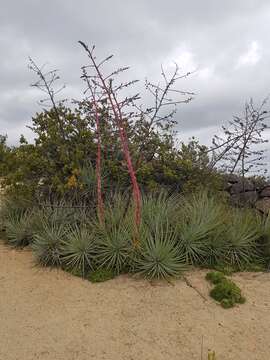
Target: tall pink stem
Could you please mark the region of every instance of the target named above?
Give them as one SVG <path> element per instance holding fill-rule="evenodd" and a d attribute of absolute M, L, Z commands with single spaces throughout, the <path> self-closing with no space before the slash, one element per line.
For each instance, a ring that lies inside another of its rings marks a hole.
<path fill-rule="evenodd" d="M 122 112 L 113 90 L 110 90 L 106 84 L 102 74 L 93 56 L 91 51 L 88 49 L 87 45 L 80 41 L 78 42 L 83 46 L 92 62 L 98 76 L 107 95 L 112 108 L 116 123 L 118 127 L 120 138 L 124 155 L 126 160 L 128 170 L 131 180 L 133 191 L 133 195 L 135 206 L 135 213 L 134 211 L 135 222 L 137 230 L 140 224 L 141 218 L 141 194 L 132 162 L 128 144 L 128 139 L 124 124 L 124 120 L 122 114 Z"/>

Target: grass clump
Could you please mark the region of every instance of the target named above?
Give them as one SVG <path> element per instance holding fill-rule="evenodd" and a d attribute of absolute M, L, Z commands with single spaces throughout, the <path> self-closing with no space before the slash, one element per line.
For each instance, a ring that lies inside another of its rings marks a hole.
<path fill-rule="evenodd" d="M 245 302 L 245 298 L 242 296 L 241 289 L 232 281 L 226 278 L 223 273 L 217 272 L 210 272 L 206 275 L 206 279 L 216 285 L 210 292 L 210 296 L 215 300 L 219 302 L 223 308 L 229 308 L 233 307 L 237 303 L 242 304 Z"/>
<path fill-rule="evenodd" d="M 115 273 L 112 270 L 104 268 L 101 268 L 94 271 L 92 271 L 88 274 L 87 279 L 92 282 L 94 283 L 107 281 L 112 279 L 115 277 Z"/>

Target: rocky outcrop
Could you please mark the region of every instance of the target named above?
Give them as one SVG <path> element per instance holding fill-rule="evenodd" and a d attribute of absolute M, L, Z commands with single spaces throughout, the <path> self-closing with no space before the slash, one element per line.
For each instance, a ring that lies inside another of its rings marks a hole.
<path fill-rule="evenodd" d="M 240 206 L 250 206 L 255 208 L 262 213 L 268 214 L 270 211 L 270 184 L 259 185 L 250 179 L 246 179 L 242 180 L 242 178 L 236 175 L 232 174 L 226 177 L 225 189 L 230 196 L 231 202 L 233 205 Z"/>

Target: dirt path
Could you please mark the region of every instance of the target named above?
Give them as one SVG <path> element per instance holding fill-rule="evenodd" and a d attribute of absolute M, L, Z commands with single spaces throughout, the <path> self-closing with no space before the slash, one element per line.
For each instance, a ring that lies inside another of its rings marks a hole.
<path fill-rule="evenodd" d="M 178 281 L 173 285 L 162 283 L 151 285 L 148 281 L 131 279 L 125 276 L 100 284 L 92 284 L 58 270 L 51 271 L 34 267 L 31 253 L 27 251 L 18 252 L 0 245 L 0 360 L 30 360 L 34 359 L 51 360 L 177 360 L 201 360 L 201 344 L 203 336 L 204 360 L 208 349 L 216 349 L 217 360 L 270 360 L 270 274 L 248 273 L 238 275 L 233 278 L 242 288 L 248 300 L 246 304 L 230 310 L 225 310 L 218 306 L 211 300 L 204 301 L 201 296 L 183 281 Z M 205 271 L 196 271 L 188 274 L 188 280 L 206 296 L 209 290 L 209 286 L 204 279 Z"/>

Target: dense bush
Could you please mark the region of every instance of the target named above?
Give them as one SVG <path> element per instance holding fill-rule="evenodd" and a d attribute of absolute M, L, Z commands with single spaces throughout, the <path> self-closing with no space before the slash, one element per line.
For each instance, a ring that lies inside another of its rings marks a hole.
<path fill-rule="evenodd" d="M 94 120 L 87 112 L 86 107 L 83 102 L 76 109 L 72 109 L 60 103 L 57 110 L 62 122 L 62 131 L 59 131 L 59 126 L 53 109 L 43 111 L 33 116 L 31 128 L 35 136 L 35 142 L 30 144 L 22 135 L 19 145 L 15 147 L 8 147 L 6 143 L 6 137 L 0 136 L 0 173 L 8 192 L 23 195 L 34 202 L 49 198 L 82 198 L 91 203 L 95 202 L 95 193 L 96 139 Z M 163 133 L 153 130 L 149 133 L 147 142 L 142 135 L 146 130 L 147 126 L 144 122 L 139 121 L 127 125 L 131 152 L 136 166 L 136 174 L 141 187 L 144 192 L 159 191 L 164 188 L 171 193 L 188 192 L 196 191 L 201 188 L 207 188 L 214 190 L 222 188 L 223 176 L 210 166 L 210 160 L 206 153 L 206 148 L 193 139 L 187 144 L 182 143 L 180 147 L 176 147 L 176 140 L 171 134 L 172 130 L 170 127 Z M 121 151 L 117 133 L 112 121 L 105 119 L 101 128 L 101 133 L 103 141 L 102 154 L 102 174 L 103 196 L 110 196 L 110 192 L 119 190 L 126 191 L 130 186 L 129 176 Z M 100 115 L 106 117 L 106 111 Z"/>

